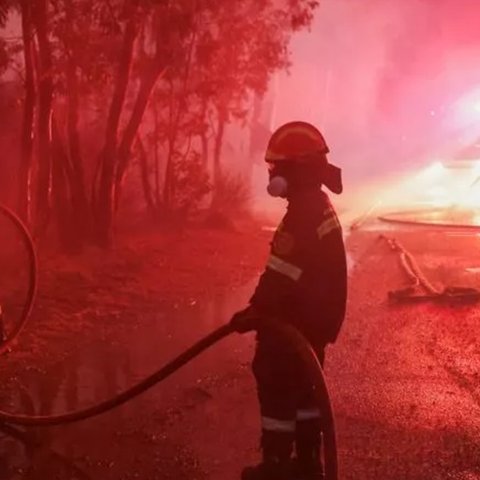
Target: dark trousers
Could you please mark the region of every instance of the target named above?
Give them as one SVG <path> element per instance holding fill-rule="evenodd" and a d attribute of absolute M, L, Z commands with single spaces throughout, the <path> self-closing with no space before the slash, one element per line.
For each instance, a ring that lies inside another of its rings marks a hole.
<path fill-rule="evenodd" d="M 288 342 L 268 330 L 268 332 L 258 332 L 256 350 L 252 366 L 256 381 L 262 419 L 262 448 L 268 448 L 269 438 L 277 439 L 283 438 L 282 444 L 287 445 L 290 440 L 292 441 L 305 424 L 318 426 L 318 431 L 313 433 L 312 442 L 317 442 L 317 437 L 320 437 L 320 414 L 315 398 L 313 384 L 302 361 Z M 324 361 L 324 346 L 313 345 L 322 366 Z"/>

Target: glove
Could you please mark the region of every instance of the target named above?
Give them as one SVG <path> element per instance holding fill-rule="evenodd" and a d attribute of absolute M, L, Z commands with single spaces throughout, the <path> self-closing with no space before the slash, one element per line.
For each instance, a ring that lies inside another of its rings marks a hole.
<path fill-rule="evenodd" d="M 246 333 L 256 329 L 258 321 L 260 318 L 260 314 L 256 311 L 254 307 L 250 305 L 246 308 L 234 314 L 230 322 L 235 331 L 239 333 Z"/>

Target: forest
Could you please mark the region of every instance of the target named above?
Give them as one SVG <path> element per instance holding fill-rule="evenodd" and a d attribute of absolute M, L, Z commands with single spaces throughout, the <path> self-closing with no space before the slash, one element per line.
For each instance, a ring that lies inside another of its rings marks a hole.
<path fill-rule="evenodd" d="M 289 42 L 292 34 L 310 25 L 319 2 L 314 0 L 78 0 L 0 0 L 0 111 L 0 143 L 3 153 L 0 163 L 0 199 L 16 211 L 30 228 L 36 238 L 53 238 L 64 252 L 80 252 L 85 245 L 111 246 L 118 226 L 132 218 L 145 218 L 150 224 L 165 227 L 183 225 L 200 217 L 217 224 L 228 223 L 228 218 L 247 211 L 254 152 L 263 148 L 270 132 L 260 119 L 262 99 L 275 72 L 288 69 L 290 63 Z M 242 152 L 233 159 L 225 147 L 229 131 L 235 131 L 242 139 Z"/>

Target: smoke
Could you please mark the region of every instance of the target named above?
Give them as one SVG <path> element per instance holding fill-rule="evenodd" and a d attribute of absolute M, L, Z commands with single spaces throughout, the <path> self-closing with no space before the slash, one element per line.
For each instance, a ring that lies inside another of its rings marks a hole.
<path fill-rule="evenodd" d="M 276 127 L 287 121 L 298 119 L 310 121 L 323 130 L 331 151 L 330 160 L 343 168 L 346 197 L 358 188 L 387 177 L 391 179 L 438 159 L 451 158 L 455 152 L 480 136 L 480 36 L 478 32 L 480 9 L 474 0 L 322 0 L 311 31 L 297 35 L 291 43 L 292 65 L 289 74 L 279 74 L 272 83 L 267 102 L 266 123 Z"/>

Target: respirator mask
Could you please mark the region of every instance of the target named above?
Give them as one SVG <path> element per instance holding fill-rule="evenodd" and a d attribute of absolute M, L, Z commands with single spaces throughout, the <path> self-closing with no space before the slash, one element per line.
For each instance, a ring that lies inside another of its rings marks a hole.
<path fill-rule="evenodd" d="M 336 194 L 340 194 L 343 190 L 341 169 L 329 163 L 325 159 L 325 163 L 315 163 L 305 164 L 294 162 L 286 162 L 282 164 L 268 163 L 269 173 L 269 182 L 267 186 L 267 193 L 273 197 L 279 197 L 284 198 L 293 191 L 298 191 L 317 186 L 325 185 L 331 191 Z"/>
<path fill-rule="evenodd" d="M 288 188 L 288 181 L 283 172 L 281 172 L 282 169 L 276 166 L 269 162 L 269 182 L 267 186 L 267 191 L 270 196 L 274 197 L 278 197 L 285 198 L 287 194 Z"/>

